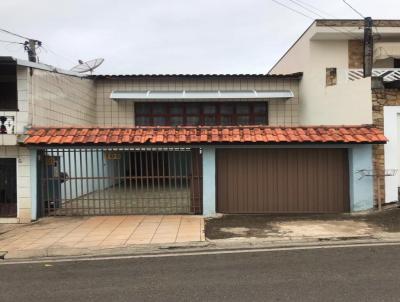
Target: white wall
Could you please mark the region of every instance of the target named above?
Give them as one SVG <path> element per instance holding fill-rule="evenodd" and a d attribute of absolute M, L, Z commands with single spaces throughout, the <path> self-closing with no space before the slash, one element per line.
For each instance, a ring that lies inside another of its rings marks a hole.
<path fill-rule="evenodd" d="M 400 114 L 400 106 L 384 106 L 384 134 L 388 140 L 384 147 L 385 165 L 385 169 L 400 169 L 400 151 L 399 147 L 400 143 L 400 130 L 398 122 Z M 399 180 L 397 176 L 389 176 L 385 178 L 385 202 L 390 202 L 398 200 L 398 190 Z M 399 173 L 399 170 L 396 172 Z"/>
<path fill-rule="evenodd" d="M 311 28 L 303 36 L 269 73 L 282 73 L 303 72 L 303 77 L 300 84 L 299 103 L 299 125 L 339 125 L 346 124 L 351 125 L 372 123 L 372 108 L 371 79 L 369 78 L 353 81 L 348 81 L 346 72 L 348 68 L 348 40 L 315 40 L 312 37 L 317 30 L 315 26 Z M 337 85 L 326 87 L 326 68 L 337 67 Z"/>

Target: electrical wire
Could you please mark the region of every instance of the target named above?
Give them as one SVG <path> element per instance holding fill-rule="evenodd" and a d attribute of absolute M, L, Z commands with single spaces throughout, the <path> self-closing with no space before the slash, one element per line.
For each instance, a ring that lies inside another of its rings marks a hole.
<path fill-rule="evenodd" d="M 42 48 L 45 52 L 49 52 L 51 53 L 55 56 L 62 58 L 65 60 L 66 60 L 74 64 L 76 64 L 76 60 L 74 60 L 72 59 L 57 53 L 52 50 L 47 46 L 48 47 L 43 46 L 43 44 L 39 47 Z"/>
<path fill-rule="evenodd" d="M 270 0 L 277 4 L 290 10 L 305 17 L 314 21 L 316 19 L 302 12 L 287 5 L 276 0 Z M 354 33 L 348 30 L 343 31 L 339 29 L 332 26 L 327 26 L 332 29 L 334 29 L 333 30 L 344 34 L 349 36 L 354 39 L 360 39 L 358 36 L 354 35 Z M 327 19 L 325 17 L 321 16 L 321 15 L 311 11 L 312 10 L 307 9 L 307 10 L 320 17 L 323 19 Z M 295 4 L 299 5 L 300 7 L 304 7 L 293 0 L 288 0 Z"/>
<path fill-rule="evenodd" d="M 299 6 L 306 10 L 306 11 L 311 12 L 311 13 L 316 15 L 323 19 L 325 19 L 325 17 L 320 14 L 317 13 L 308 8 L 302 4 L 294 0 L 288 0 L 293 3 L 294 3 L 294 4 Z"/>
<path fill-rule="evenodd" d="M 345 0 L 342 0 L 343 2 L 355 12 L 364 19 L 365 17 L 356 9 L 349 3 Z"/>
<path fill-rule="evenodd" d="M 30 40 L 30 38 L 17 34 L 2 28 L 0 28 L 0 32 L 1 31 L 8 34 L 13 35 L 20 38 L 28 40 Z"/>
<path fill-rule="evenodd" d="M 338 17 L 324 11 L 310 4 L 305 1 L 299 0 L 295 0 L 298 2 L 302 3 L 302 4 L 307 6 L 314 10 L 319 12 L 324 15 L 331 17 L 335 19 L 338 19 Z"/>
<path fill-rule="evenodd" d="M 20 42 L 13 41 L 1 40 L 0 39 L 0 43 L 16 44 L 19 44 L 24 45 L 24 43 Z"/>
<path fill-rule="evenodd" d="M 303 13 L 298 10 L 291 8 L 291 7 L 276 0 L 270 0 L 277 4 L 290 10 L 305 17 L 314 21 L 316 19 L 312 17 Z"/>

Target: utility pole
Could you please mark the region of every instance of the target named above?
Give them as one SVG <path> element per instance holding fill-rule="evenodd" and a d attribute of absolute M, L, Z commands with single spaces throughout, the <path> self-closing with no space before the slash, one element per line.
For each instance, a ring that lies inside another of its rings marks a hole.
<path fill-rule="evenodd" d="M 30 39 L 26 41 L 25 40 L 24 47 L 28 54 L 28 60 L 31 62 L 37 62 L 36 45 L 41 46 L 41 41 L 39 41 L 34 39 Z"/>
<path fill-rule="evenodd" d="M 364 18 L 364 53 L 363 68 L 363 72 L 364 78 L 372 76 L 373 54 L 373 37 L 372 33 L 373 21 L 371 17 L 368 17 Z"/>

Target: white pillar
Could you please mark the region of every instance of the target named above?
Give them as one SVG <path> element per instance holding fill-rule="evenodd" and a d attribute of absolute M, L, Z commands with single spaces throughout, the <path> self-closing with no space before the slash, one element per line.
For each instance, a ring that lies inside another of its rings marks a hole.
<path fill-rule="evenodd" d="M 37 217 L 37 201 L 38 203 L 37 194 L 37 150 L 30 150 L 30 168 L 31 196 L 31 219 L 36 221 Z"/>
<path fill-rule="evenodd" d="M 203 215 L 208 216 L 214 215 L 216 212 L 216 166 L 215 147 L 207 147 L 209 146 L 203 148 L 202 160 L 203 170 Z"/>

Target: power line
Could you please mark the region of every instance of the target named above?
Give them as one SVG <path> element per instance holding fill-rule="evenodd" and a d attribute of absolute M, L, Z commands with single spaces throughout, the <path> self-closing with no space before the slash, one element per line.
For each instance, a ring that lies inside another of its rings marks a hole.
<path fill-rule="evenodd" d="M 277 4 L 290 10 L 305 17 L 314 21 L 316 19 L 302 12 L 287 5 L 276 0 L 270 0 Z M 326 26 L 328 27 L 335 31 L 342 33 L 349 36 L 354 39 L 360 39 L 359 37 L 354 35 L 353 32 L 352 32 L 348 30 L 343 31 L 339 29 L 332 26 Z M 316 15 L 322 17 L 322 19 L 327 19 L 322 16 L 318 14 L 314 13 Z M 302 6 L 296 3 L 292 0 L 288 0 L 300 6 Z"/>
<path fill-rule="evenodd" d="M 300 3 L 294 0 L 288 0 L 291 2 L 301 7 L 309 12 L 311 12 L 311 13 L 316 15 L 324 19 L 325 19 L 325 17 L 313 11 Z"/>
<path fill-rule="evenodd" d="M 76 64 L 76 61 L 71 59 L 72 58 L 69 58 L 65 56 L 55 52 L 48 47 L 49 46 L 45 47 L 42 44 L 40 47 L 47 52 L 49 52 L 56 56 L 65 59 L 63 60 L 67 60 L 74 64 Z"/>
<path fill-rule="evenodd" d="M 270 0 L 277 4 L 290 10 L 305 17 L 314 21 L 316 19 L 312 17 L 301 12 L 301 11 L 291 8 L 291 7 L 276 0 Z"/>
<path fill-rule="evenodd" d="M 342 1 L 355 12 L 364 19 L 365 17 L 356 9 L 350 4 L 345 0 Z"/>
<path fill-rule="evenodd" d="M 5 29 L 0 28 L 0 32 L 1 31 L 8 34 L 13 35 L 20 38 L 28 40 L 30 40 L 30 38 L 14 33 Z"/>
<path fill-rule="evenodd" d="M 13 41 L 1 40 L 0 39 L 0 43 L 16 44 L 19 44 L 24 45 L 24 43 L 20 42 Z"/>
<path fill-rule="evenodd" d="M 315 10 L 316 11 L 318 11 L 323 14 L 330 17 L 335 18 L 333 19 L 337 19 L 339 18 L 335 16 L 320 9 L 306 2 L 301 0 L 297 0 L 297 2 L 299 2 Z"/>

